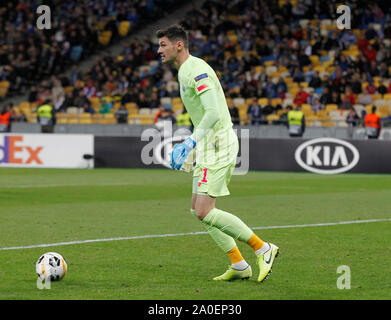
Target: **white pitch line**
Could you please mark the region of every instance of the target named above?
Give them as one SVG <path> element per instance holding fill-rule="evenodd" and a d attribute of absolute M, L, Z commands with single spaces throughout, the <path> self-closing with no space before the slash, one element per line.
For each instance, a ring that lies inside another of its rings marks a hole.
<path fill-rule="evenodd" d="M 63 242 L 47 244 L 43 244 L 23 246 L 11 247 L 0 248 L 0 251 L 25 249 L 57 246 L 61 246 L 77 244 L 81 244 L 99 242 L 117 241 L 124 240 L 131 240 L 153 238 L 159 238 L 181 236 L 197 235 L 201 235 L 208 234 L 207 232 L 191 232 L 187 233 L 164 234 L 156 235 L 145 235 L 126 237 L 96 239 L 75 241 Z M 318 227 L 323 226 L 331 226 L 340 225 L 355 224 L 377 222 L 386 222 L 391 221 L 391 217 L 387 219 L 374 219 L 362 220 L 348 221 L 336 222 L 324 223 L 310 224 L 294 225 L 276 226 L 256 227 L 252 227 L 253 230 L 283 229 L 288 228 Z"/>
<path fill-rule="evenodd" d="M 31 188 L 35 188 L 64 187 L 73 187 L 82 186 L 80 187 L 89 186 L 99 186 L 97 187 L 104 186 L 120 186 L 135 185 L 134 183 L 124 182 L 123 183 L 119 182 L 117 183 L 99 184 L 93 183 L 95 184 L 88 183 L 90 184 L 80 184 L 76 183 L 72 184 L 40 184 L 22 185 L 18 185 L 14 186 L 10 185 L 4 186 L 0 186 L 0 189 L 10 189 Z"/>

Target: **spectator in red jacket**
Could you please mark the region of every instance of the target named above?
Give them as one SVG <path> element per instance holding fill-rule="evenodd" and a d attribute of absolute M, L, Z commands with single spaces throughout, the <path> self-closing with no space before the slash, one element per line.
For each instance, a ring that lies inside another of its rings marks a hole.
<path fill-rule="evenodd" d="M 365 51 L 364 49 L 364 52 L 369 62 L 374 61 L 376 61 L 377 54 L 377 50 L 375 50 L 373 46 L 370 43 L 368 47 Z"/>
<path fill-rule="evenodd" d="M 299 93 L 298 91 L 294 99 L 293 103 L 298 105 L 299 104 L 305 104 L 307 103 L 307 99 L 309 95 L 306 91 L 305 92 L 301 86 L 299 86 Z"/>

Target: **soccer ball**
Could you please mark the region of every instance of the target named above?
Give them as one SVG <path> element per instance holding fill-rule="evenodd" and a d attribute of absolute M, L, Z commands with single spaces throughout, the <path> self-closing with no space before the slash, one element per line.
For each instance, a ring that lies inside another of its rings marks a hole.
<path fill-rule="evenodd" d="M 47 252 L 40 257 L 36 263 L 36 272 L 39 278 L 43 281 L 58 281 L 62 279 L 65 275 L 67 271 L 67 264 L 64 258 L 59 254 L 55 252 Z"/>

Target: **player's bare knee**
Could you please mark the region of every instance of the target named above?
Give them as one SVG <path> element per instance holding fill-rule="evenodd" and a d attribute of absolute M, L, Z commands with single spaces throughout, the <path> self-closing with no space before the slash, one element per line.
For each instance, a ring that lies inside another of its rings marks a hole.
<path fill-rule="evenodd" d="M 196 208 L 195 210 L 197 218 L 202 221 L 207 215 L 210 211 L 209 207 L 208 209 L 204 208 Z"/>

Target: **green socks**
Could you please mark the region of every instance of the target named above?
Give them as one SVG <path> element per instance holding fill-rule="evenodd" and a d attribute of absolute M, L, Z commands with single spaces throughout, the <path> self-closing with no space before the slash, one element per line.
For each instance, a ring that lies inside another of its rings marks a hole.
<path fill-rule="evenodd" d="M 247 243 L 252 236 L 253 232 L 244 222 L 234 215 L 216 208 L 213 208 L 206 216 L 202 221 L 203 224 L 209 226 L 214 227 L 233 238 Z"/>
<path fill-rule="evenodd" d="M 207 231 L 219 247 L 226 253 L 236 247 L 236 244 L 234 239 L 228 235 L 222 232 L 218 229 L 209 225 L 205 224 L 204 225 Z M 194 209 L 190 209 L 191 213 L 199 220 L 197 217 Z"/>

